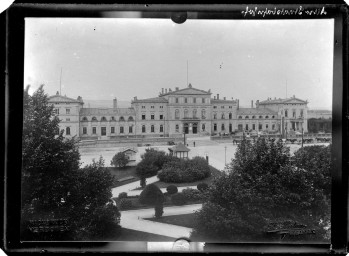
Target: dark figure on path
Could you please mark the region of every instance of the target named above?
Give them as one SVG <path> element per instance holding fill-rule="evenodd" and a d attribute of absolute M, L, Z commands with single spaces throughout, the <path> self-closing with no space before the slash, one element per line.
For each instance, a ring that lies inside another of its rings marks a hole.
<path fill-rule="evenodd" d="M 195 148 L 195 140 L 193 143 L 193 144 Z"/>

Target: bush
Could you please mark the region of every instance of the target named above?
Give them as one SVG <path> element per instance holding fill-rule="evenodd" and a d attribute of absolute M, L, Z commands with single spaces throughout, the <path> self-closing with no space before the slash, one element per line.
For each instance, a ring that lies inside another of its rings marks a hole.
<path fill-rule="evenodd" d="M 197 185 L 197 189 L 202 192 L 208 189 L 208 187 L 209 187 L 207 183 L 200 183 Z"/>
<path fill-rule="evenodd" d="M 185 197 L 187 201 L 197 201 L 202 199 L 203 197 L 202 193 L 199 190 L 190 188 L 187 188 L 182 191 L 183 196 Z"/>
<path fill-rule="evenodd" d="M 171 200 L 174 205 L 184 205 L 186 202 L 187 201 L 185 196 L 181 193 L 177 193 L 173 195 L 172 194 Z"/>
<path fill-rule="evenodd" d="M 161 203 L 157 204 L 155 206 L 155 216 L 156 218 L 160 218 L 163 214 L 163 204 Z"/>
<path fill-rule="evenodd" d="M 120 200 L 119 206 L 121 210 L 123 210 L 128 209 L 132 207 L 132 201 L 125 198 L 124 198 Z"/>
<path fill-rule="evenodd" d="M 163 203 L 165 199 L 165 198 L 161 190 L 154 184 L 148 184 L 141 193 L 139 199 L 140 204 L 155 205 L 159 203 Z"/>
<path fill-rule="evenodd" d="M 173 194 L 177 193 L 178 192 L 178 188 L 174 185 L 169 185 L 166 190 L 167 190 L 168 194 L 172 195 Z"/>
<path fill-rule="evenodd" d="M 128 196 L 126 192 L 121 192 L 120 194 L 119 192 L 118 199 L 128 198 L 126 197 Z"/>
<path fill-rule="evenodd" d="M 211 174 L 209 166 L 207 162 L 204 158 L 200 157 L 195 157 L 192 159 L 184 160 L 182 159 L 174 158 L 164 164 L 163 167 L 162 172 L 157 175 L 159 179 L 164 182 L 172 182 L 176 183 L 187 182 L 192 182 L 204 179 L 210 176 Z"/>

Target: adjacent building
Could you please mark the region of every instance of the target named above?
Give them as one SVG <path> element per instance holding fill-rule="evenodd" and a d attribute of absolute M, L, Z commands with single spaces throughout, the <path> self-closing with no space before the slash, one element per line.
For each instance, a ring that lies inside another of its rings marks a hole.
<path fill-rule="evenodd" d="M 212 97 L 212 92 L 195 88 L 190 84 L 185 88 L 181 89 L 177 87 L 173 90 L 163 88 L 157 97 L 144 99 L 133 98 L 130 108 L 118 108 L 117 99 L 113 99 L 113 108 L 86 108 L 80 95 L 76 100 L 59 94 L 49 97 L 49 102 L 53 104 L 55 111 L 61 120 L 60 129 L 64 129 L 66 138 L 76 136 L 81 139 L 112 139 L 118 137 L 176 137 L 184 134 L 201 135 L 229 134 L 238 131 L 266 131 L 270 133 L 284 133 L 291 130 L 298 131 L 302 129 L 307 133 L 307 101 L 299 99 L 294 96 L 286 99 L 268 99 L 260 102 L 257 100 L 255 107 L 252 100 L 250 108 L 240 108 L 238 99 L 228 99 L 217 94 Z"/>

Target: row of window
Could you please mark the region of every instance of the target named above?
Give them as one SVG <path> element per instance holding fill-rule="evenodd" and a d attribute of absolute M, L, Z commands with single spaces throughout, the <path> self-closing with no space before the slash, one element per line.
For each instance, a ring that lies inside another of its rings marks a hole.
<path fill-rule="evenodd" d="M 153 105 L 150 106 L 151 109 L 155 109 L 155 106 Z M 144 105 L 140 108 L 145 109 L 146 109 L 146 106 Z M 164 106 L 160 105 L 162 106 L 159 106 L 160 109 L 163 109 Z"/>
<path fill-rule="evenodd" d="M 205 103 L 205 98 L 189 98 L 185 97 L 184 96 L 183 101 L 180 102 L 179 98 L 177 96 L 175 99 L 175 103 L 195 103 L 193 104 L 197 103 L 202 102 L 200 103 Z"/>
<path fill-rule="evenodd" d="M 52 111 L 57 115 L 59 115 L 59 108 L 57 108 Z M 70 114 L 70 108 L 66 108 L 66 114 Z"/>
<path fill-rule="evenodd" d="M 150 118 L 151 120 L 155 120 L 155 114 L 151 114 Z M 142 114 L 141 118 L 143 119 L 141 120 L 146 120 L 146 115 L 144 114 Z M 164 117 L 161 113 L 161 115 L 159 115 L 159 119 L 162 120 L 164 119 Z"/>
<path fill-rule="evenodd" d="M 242 124 L 238 124 L 238 130 L 241 131 L 243 130 L 243 126 Z M 213 126 L 213 131 L 217 131 L 217 124 L 214 123 Z M 250 128 L 249 124 L 245 124 L 245 130 L 249 130 Z M 256 124 L 252 124 L 251 130 L 256 130 Z M 224 131 L 225 129 L 225 124 L 221 124 L 221 130 Z M 261 124 L 259 124 L 258 127 L 259 130 L 262 130 L 263 129 L 263 125 Z M 269 129 L 269 125 L 267 124 L 265 124 L 265 129 Z M 272 130 L 275 130 L 275 124 L 272 124 Z"/>
<path fill-rule="evenodd" d="M 131 116 L 129 116 L 127 120 L 130 121 L 134 121 L 134 118 Z M 125 119 L 122 115 L 119 119 L 119 121 L 125 121 Z M 91 121 L 97 121 L 99 120 L 95 117 L 93 117 L 92 116 Z M 101 119 L 101 121 L 107 121 L 107 118 L 103 116 Z M 110 121 L 116 121 L 115 117 L 112 116 L 110 119 Z M 89 121 L 87 117 L 83 117 L 82 120 L 83 121 Z"/>
<path fill-rule="evenodd" d="M 270 117 L 267 115 L 263 118 L 267 119 Z M 238 116 L 238 119 L 242 119 L 243 117 L 242 116 Z M 261 115 L 258 117 L 261 119 L 264 117 Z M 249 116 L 245 116 L 245 119 L 249 119 Z M 252 116 L 252 119 L 255 119 L 256 117 L 257 116 Z M 271 115 L 271 118 L 275 118 L 274 114 L 272 117 Z"/>
<path fill-rule="evenodd" d="M 222 104 L 221 109 L 224 109 L 226 107 L 223 105 Z M 214 109 L 217 109 L 217 106 L 213 106 Z M 229 109 L 232 109 L 232 106 L 228 106 Z"/>
<path fill-rule="evenodd" d="M 179 119 L 180 117 L 180 113 L 179 109 L 176 109 L 175 112 L 175 119 Z M 206 110 L 204 109 L 202 110 L 201 111 L 201 117 L 202 119 L 206 119 Z M 194 118 L 198 118 L 197 110 L 195 109 L 193 109 L 192 113 L 192 117 Z M 188 109 L 185 109 L 184 112 L 184 118 L 189 118 L 189 113 Z"/>
<path fill-rule="evenodd" d="M 104 136 L 105 136 L 107 132 L 106 131 L 107 128 L 105 127 L 101 127 L 101 135 Z M 121 126 L 120 128 L 119 126 L 119 133 L 122 134 L 125 132 L 125 127 Z M 92 134 L 97 134 L 97 127 L 92 127 Z M 87 127 L 83 127 L 82 130 L 82 132 L 85 136 L 87 133 Z M 115 134 L 115 127 L 110 127 L 110 132 L 111 134 Z M 129 126 L 128 129 L 129 133 L 133 133 L 133 126 Z"/>
<path fill-rule="evenodd" d="M 296 111 L 294 108 L 292 111 L 292 117 L 295 118 L 296 118 Z M 288 117 L 288 109 L 285 109 L 285 117 Z M 303 117 L 304 113 L 303 115 L 303 109 L 301 109 L 300 112 L 300 117 Z M 283 115 L 283 110 L 281 110 L 281 115 Z"/>
<path fill-rule="evenodd" d="M 150 128 L 150 132 L 153 133 L 155 132 L 155 125 L 151 125 Z M 142 125 L 142 133 L 146 133 L 147 132 L 146 127 L 145 125 Z M 164 132 L 164 127 L 165 126 L 161 125 L 159 127 L 159 132 Z"/>

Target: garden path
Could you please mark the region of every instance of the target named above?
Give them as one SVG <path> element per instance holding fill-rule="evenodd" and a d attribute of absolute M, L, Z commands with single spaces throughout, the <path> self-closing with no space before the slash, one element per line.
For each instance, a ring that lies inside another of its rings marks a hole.
<path fill-rule="evenodd" d="M 175 239 L 182 237 L 189 237 L 193 229 L 174 225 L 156 222 L 148 220 L 144 220 L 144 218 L 152 218 L 154 215 L 154 208 L 148 209 L 142 209 L 125 211 L 121 211 L 121 218 L 120 225 L 124 228 L 145 232 L 171 237 Z M 201 208 L 203 204 L 194 204 L 190 205 L 165 207 L 163 216 L 179 215 L 193 213 Z"/>
<path fill-rule="evenodd" d="M 112 188 L 112 193 L 113 197 L 116 197 L 120 194 L 118 193 L 124 192 L 128 193 L 128 195 L 132 195 L 130 194 L 129 193 L 133 190 L 139 187 L 140 187 L 140 181 L 138 180 L 139 181 L 132 182 L 118 187 Z M 153 176 L 151 177 L 146 179 L 146 184 L 150 184 L 159 181 L 158 177 L 157 176 Z M 140 191 L 141 193 L 141 190 L 137 190 Z"/>

